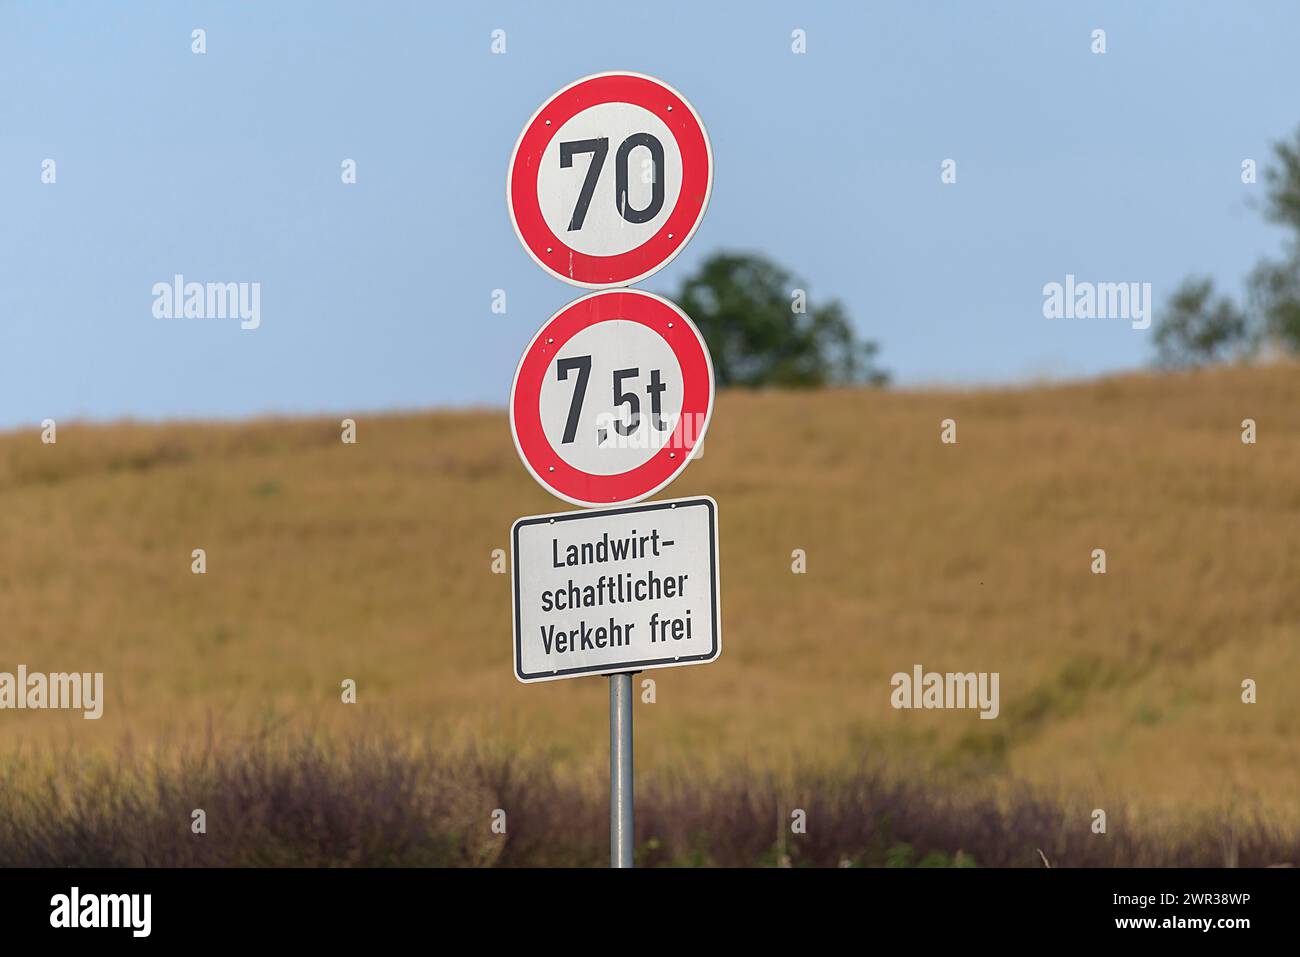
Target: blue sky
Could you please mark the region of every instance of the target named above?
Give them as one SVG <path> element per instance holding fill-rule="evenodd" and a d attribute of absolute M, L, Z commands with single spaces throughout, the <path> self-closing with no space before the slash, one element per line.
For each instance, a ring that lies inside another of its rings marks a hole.
<path fill-rule="evenodd" d="M 812 298 L 839 297 L 902 385 L 1080 377 L 1141 366 L 1150 358 L 1150 336 L 1121 321 L 1051 321 L 1042 316 L 1042 286 L 1072 273 L 1084 280 L 1151 282 L 1158 306 L 1184 274 L 1208 272 L 1234 293 L 1254 260 L 1279 248 L 1283 235 L 1258 215 L 1262 187 L 1241 184 L 1242 159 L 1269 160 L 1271 143 L 1300 127 L 1300 4 L 1286 3 L 1003 4 L 812 2 L 507 3 L 0 3 L 0 426 L 32 426 L 43 418 L 210 417 L 505 403 L 517 358 L 538 325 L 581 292 L 541 273 L 514 238 L 504 201 L 504 172 L 520 127 L 551 92 L 586 73 L 625 68 L 661 76 L 690 99 L 710 130 L 717 168 L 710 209 L 688 249 L 642 287 L 670 295 L 686 272 L 719 248 L 765 252 L 805 278 Z M 178 272 L 193 280 L 261 282 L 261 327 L 154 319 L 151 287 Z M 340 183 L 344 158 L 357 160 L 358 184 Z M 943 159 L 957 160 L 957 184 L 939 182 Z M 1089 52 L 1094 28 L 1107 30 L 1107 54 Z M 191 30 L 206 29 L 207 54 L 191 53 Z M 790 52 L 792 29 L 806 30 L 808 53 Z M 508 53 L 492 55 L 490 33 L 505 29 Z M 490 312 L 495 288 L 507 290 L 507 315 Z M 41 183 L 41 162 L 57 161 L 57 183 Z"/>

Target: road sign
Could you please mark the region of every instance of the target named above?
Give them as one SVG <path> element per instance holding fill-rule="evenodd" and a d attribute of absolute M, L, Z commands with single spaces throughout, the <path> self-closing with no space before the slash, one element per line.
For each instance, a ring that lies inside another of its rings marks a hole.
<path fill-rule="evenodd" d="M 630 285 L 655 273 L 677 255 L 697 229 L 709 200 L 714 163 L 706 129 L 688 100 L 657 78 L 629 72 L 612 72 L 585 77 L 556 92 L 527 122 L 512 153 L 507 179 L 507 201 L 513 226 L 526 250 L 541 267 L 566 282 L 591 289 Z"/>
<path fill-rule="evenodd" d="M 620 504 L 626 507 L 521 518 L 512 529 L 515 672 L 522 683 L 601 673 L 610 678 L 611 788 L 611 866 L 631 867 L 633 858 L 631 671 L 714 661 L 720 652 L 716 503 L 707 498 L 629 506 L 667 486 L 699 450 L 713 410 L 714 380 L 708 348 L 692 321 L 669 300 L 634 289 L 583 296 L 553 315 L 528 345 L 515 373 L 510 400 L 511 429 L 520 458 L 537 481 L 563 500 L 586 506 Z M 573 285 L 594 289 L 627 286 L 656 273 L 679 253 L 700 225 L 711 191 L 714 164 L 706 129 L 693 108 L 675 89 L 652 77 L 628 72 L 589 75 L 554 94 L 527 122 L 511 155 L 505 191 L 512 224 L 524 248 L 544 270 Z"/>
<path fill-rule="evenodd" d="M 541 327 L 523 354 L 515 374 L 510 401 L 511 428 L 520 458 L 537 481 L 558 497 L 577 505 L 596 506 L 636 502 L 663 489 L 683 470 L 695 446 L 703 440 L 711 416 L 714 388 L 711 360 L 703 338 L 689 318 L 669 300 L 640 290 L 624 289 L 589 294 L 565 306 Z"/>
<path fill-rule="evenodd" d="M 520 518 L 511 529 L 516 678 L 524 683 L 706 663 L 715 660 L 721 652 L 717 522 L 717 504 L 711 497 L 656 502 L 613 509 L 569 512 Z"/>

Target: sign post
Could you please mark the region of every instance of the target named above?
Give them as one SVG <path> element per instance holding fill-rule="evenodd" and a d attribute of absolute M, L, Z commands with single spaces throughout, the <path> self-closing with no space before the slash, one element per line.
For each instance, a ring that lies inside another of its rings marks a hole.
<path fill-rule="evenodd" d="M 721 650 L 716 502 L 707 497 L 646 503 L 603 510 L 589 510 L 524 517 L 515 522 L 511 536 L 516 679 L 528 683 L 599 674 L 609 677 L 610 752 L 611 867 L 631 867 L 633 862 L 633 676 L 637 671 L 705 663 L 716 660 Z"/>
<path fill-rule="evenodd" d="M 549 492 L 574 505 L 605 510 L 521 518 L 512 529 L 515 677 L 526 683 L 598 674 L 609 677 L 610 723 L 611 867 L 633 867 L 632 676 L 640 670 L 706 663 L 720 655 L 716 503 L 709 498 L 631 506 L 669 485 L 696 454 L 712 413 L 714 386 L 712 362 L 703 338 L 687 315 L 666 299 L 626 287 L 658 272 L 680 252 L 701 223 L 712 189 L 713 157 L 706 129 L 690 103 L 667 83 L 635 72 L 610 72 L 584 77 L 553 94 L 526 123 L 511 155 L 505 192 L 512 225 L 527 253 L 543 270 L 571 285 L 600 290 L 570 303 L 543 325 L 525 351 L 512 384 L 509 409 L 514 442 L 527 471 Z"/>
<path fill-rule="evenodd" d="M 633 867 L 634 830 L 633 821 L 633 748 L 632 673 L 609 675 L 610 709 L 610 792 L 611 820 L 611 868 Z"/>

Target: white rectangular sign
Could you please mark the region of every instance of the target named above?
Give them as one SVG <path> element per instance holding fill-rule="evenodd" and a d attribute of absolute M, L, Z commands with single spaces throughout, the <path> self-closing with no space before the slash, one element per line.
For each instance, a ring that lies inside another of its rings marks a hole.
<path fill-rule="evenodd" d="M 585 510 L 520 518 L 512 527 L 512 554 L 515 675 L 522 683 L 704 663 L 717 659 L 721 650 L 718 555 L 717 504 L 711 497 L 700 497 L 597 510 Z"/>

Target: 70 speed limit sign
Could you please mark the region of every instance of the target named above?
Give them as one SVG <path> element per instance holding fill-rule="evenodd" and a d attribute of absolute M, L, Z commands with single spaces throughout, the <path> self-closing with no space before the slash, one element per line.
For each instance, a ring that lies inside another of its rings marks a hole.
<path fill-rule="evenodd" d="M 714 397 L 713 369 L 707 347 L 693 322 L 669 300 L 640 290 L 622 289 L 589 294 L 567 305 L 543 325 L 525 351 L 513 380 L 509 409 L 513 437 L 522 461 L 536 480 L 555 495 L 576 505 L 593 506 L 636 502 L 666 487 L 681 471 L 708 428 Z"/>
<path fill-rule="evenodd" d="M 629 285 L 652 275 L 672 260 L 694 234 L 706 210 L 713 178 L 713 158 L 706 129 L 688 101 L 676 90 L 655 78 L 628 71 L 587 76 L 558 91 L 529 119 L 512 153 L 507 180 L 507 201 L 513 226 L 525 249 L 542 268 L 569 284 L 592 289 Z"/>

